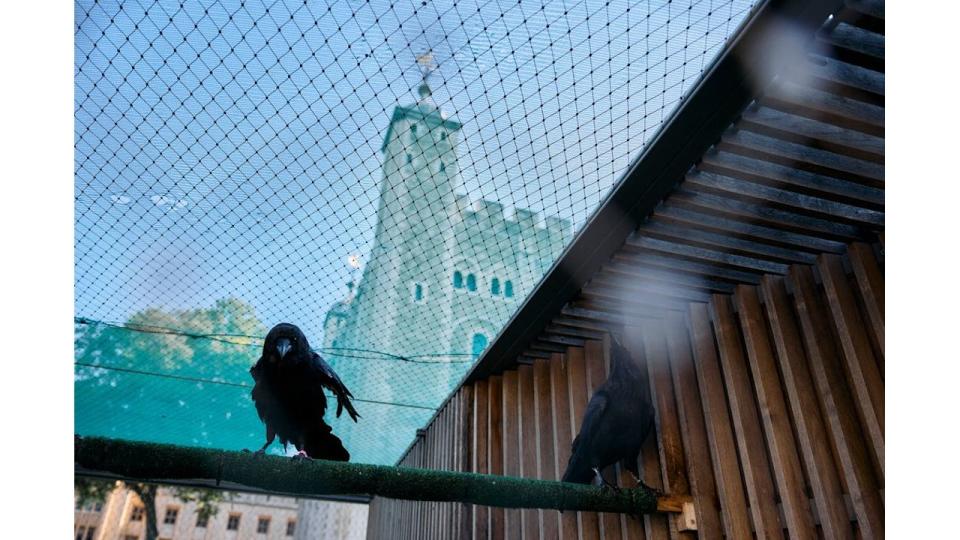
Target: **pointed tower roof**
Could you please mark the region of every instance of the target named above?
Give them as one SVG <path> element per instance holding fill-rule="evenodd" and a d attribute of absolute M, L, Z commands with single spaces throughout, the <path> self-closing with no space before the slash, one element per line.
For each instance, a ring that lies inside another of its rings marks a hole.
<path fill-rule="evenodd" d="M 397 121 L 409 118 L 425 122 L 430 129 L 441 126 L 450 131 L 458 130 L 462 125 L 455 120 L 446 117 L 437 106 L 432 97 L 432 91 L 427 80 L 434 70 L 432 53 L 428 52 L 417 57 L 417 62 L 420 66 L 423 77 L 418 89 L 419 98 L 416 104 L 405 106 L 399 106 L 395 108 L 380 151 L 385 151 L 391 137 L 394 125 Z"/>

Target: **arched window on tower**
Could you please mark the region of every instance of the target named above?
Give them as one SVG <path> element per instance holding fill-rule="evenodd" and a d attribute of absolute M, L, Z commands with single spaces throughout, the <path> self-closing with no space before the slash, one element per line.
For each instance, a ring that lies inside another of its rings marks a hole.
<path fill-rule="evenodd" d="M 501 293 L 501 289 L 500 282 L 498 278 L 493 278 L 491 281 L 491 294 L 494 296 L 499 296 Z"/>
<path fill-rule="evenodd" d="M 439 172 L 444 172 L 445 170 L 445 163 L 441 162 L 439 166 Z"/>
<path fill-rule="evenodd" d="M 459 289 L 463 288 L 463 275 L 459 270 L 454 272 L 453 277 L 453 286 L 455 289 Z"/>
<path fill-rule="evenodd" d="M 477 288 L 477 282 L 476 277 L 473 273 L 467 274 L 466 282 L 466 286 L 468 291 L 472 292 L 476 292 Z"/>
<path fill-rule="evenodd" d="M 406 153 L 406 162 L 407 164 L 411 164 L 412 162 L 412 155 L 408 153 L 407 155 Z"/>
<path fill-rule="evenodd" d="M 471 354 L 473 359 L 477 359 L 482 353 L 485 349 L 488 343 L 488 339 L 484 334 L 480 333 L 476 333 L 472 336 L 471 343 Z"/>
<path fill-rule="evenodd" d="M 512 298 L 514 294 L 512 281 L 507 279 L 504 283 L 504 296 L 508 298 Z"/>
<path fill-rule="evenodd" d="M 412 124 L 410 127 L 411 136 L 412 135 L 414 135 L 415 136 L 417 132 L 417 126 L 416 124 Z"/>

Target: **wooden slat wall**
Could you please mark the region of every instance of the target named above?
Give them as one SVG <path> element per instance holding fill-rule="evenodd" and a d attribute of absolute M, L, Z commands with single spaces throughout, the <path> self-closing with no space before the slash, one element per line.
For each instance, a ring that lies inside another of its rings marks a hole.
<path fill-rule="evenodd" d="M 683 538 L 882 538 L 884 534 L 884 144 L 883 1 L 850 1 L 816 36 L 820 46 L 805 65 L 794 65 L 765 90 L 613 257 L 553 319 L 508 370 L 460 387 L 408 451 L 400 464 L 557 480 L 563 473 L 589 397 L 609 372 L 608 330 L 616 330 L 649 379 L 656 410 L 656 432 L 642 447 L 639 466 L 642 481 L 667 493 L 693 495 L 698 530 L 685 530 L 673 515 L 659 514 L 637 517 L 594 513 L 521 510 L 375 499 L 371 502 L 368 538 L 674 539 Z M 611 466 L 603 475 L 622 486 L 635 485 L 627 472 Z"/>
<path fill-rule="evenodd" d="M 681 531 L 674 515 L 656 514 L 639 518 L 610 514 L 500 509 L 449 503 L 422 503 L 375 498 L 371 505 L 368 538 L 645 538 L 799 538 L 874 538 L 883 536 L 883 436 L 876 396 L 884 393 L 879 350 L 867 335 L 882 322 L 882 296 L 870 292 L 883 288 L 882 264 L 869 244 L 855 243 L 837 260 L 792 266 L 785 275 L 765 275 L 758 285 L 738 285 L 732 294 L 717 294 L 706 303 L 690 303 L 684 312 L 668 312 L 660 319 L 624 317 L 624 343 L 649 374 L 656 410 L 656 436 L 648 439 L 640 457 L 641 480 L 670 494 L 689 494 L 695 497 L 698 531 Z M 573 347 L 464 387 L 446 404 L 401 464 L 556 480 L 563 472 L 589 396 L 608 374 L 608 346 L 605 340 L 587 339 L 582 347 Z M 628 474 L 611 468 L 604 476 L 623 486 L 635 485 Z M 868 272 L 856 269 L 852 257 L 874 269 Z"/>

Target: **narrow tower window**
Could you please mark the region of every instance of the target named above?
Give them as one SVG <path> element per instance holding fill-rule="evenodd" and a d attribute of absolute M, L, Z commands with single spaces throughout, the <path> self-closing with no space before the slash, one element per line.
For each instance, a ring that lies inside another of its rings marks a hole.
<path fill-rule="evenodd" d="M 513 289 L 513 285 L 511 280 L 506 280 L 504 283 L 504 296 L 508 298 L 512 298 L 514 294 Z"/>
<path fill-rule="evenodd" d="M 498 278 L 493 278 L 491 281 L 491 294 L 495 296 L 500 296 L 501 292 L 500 282 Z"/>
<path fill-rule="evenodd" d="M 408 153 L 407 155 L 406 153 L 406 162 L 407 164 L 411 164 L 412 162 L 412 155 Z"/>
<path fill-rule="evenodd" d="M 463 288 L 463 274 L 459 271 L 455 271 L 453 275 L 453 284 L 454 288 L 459 289 Z"/>
<path fill-rule="evenodd" d="M 467 275 L 466 282 L 466 286 L 469 292 L 476 292 L 477 288 L 477 281 L 475 275 L 471 273 Z"/>

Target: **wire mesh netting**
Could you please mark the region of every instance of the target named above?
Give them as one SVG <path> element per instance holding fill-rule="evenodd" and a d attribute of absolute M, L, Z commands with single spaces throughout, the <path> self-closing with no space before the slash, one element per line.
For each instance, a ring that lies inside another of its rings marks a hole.
<path fill-rule="evenodd" d="M 355 395 L 361 422 L 331 421 L 357 462 L 392 464 L 536 285 L 640 151 L 691 89 L 754 7 L 749 1 L 409 2 L 277 2 L 78 1 L 75 6 L 75 420 L 77 433 L 231 449 L 259 447 L 265 437 L 249 397 L 252 366 L 268 327 L 283 321 L 298 324 Z"/>

